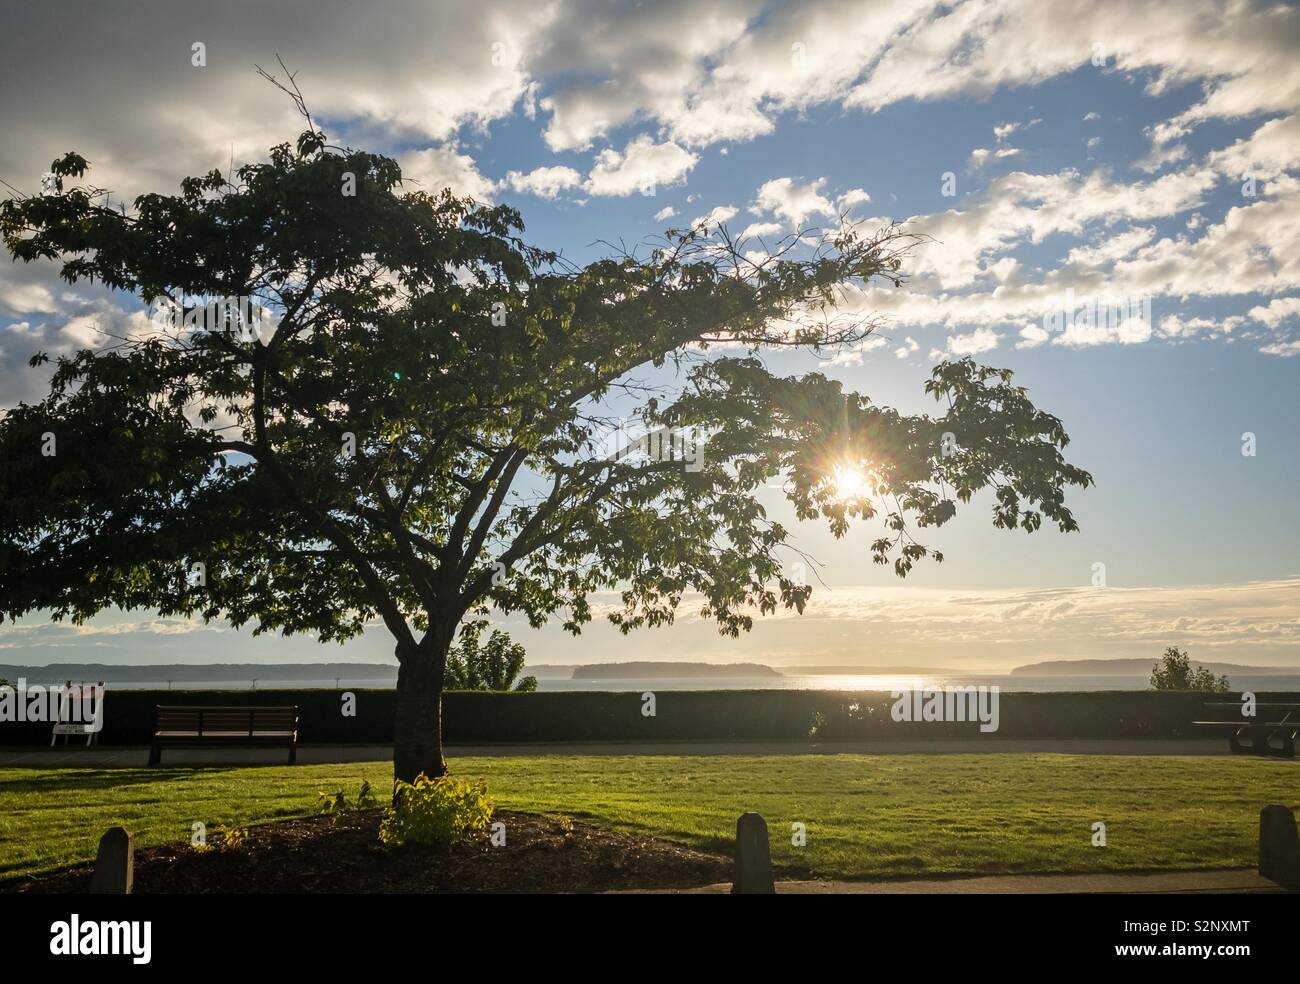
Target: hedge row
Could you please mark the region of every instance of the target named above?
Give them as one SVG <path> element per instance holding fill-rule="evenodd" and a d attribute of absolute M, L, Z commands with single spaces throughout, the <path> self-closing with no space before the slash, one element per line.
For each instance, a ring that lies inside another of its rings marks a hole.
<path fill-rule="evenodd" d="M 731 690 L 727 691 L 660 691 L 655 694 L 655 716 L 645 715 L 640 693 L 584 692 L 502 693 L 450 692 L 444 696 L 444 738 L 449 744 L 579 741 L 754 739 L 847 739 L 893 737 L 937 738 L 980 735 L 978 722 L 894 722 L 890 712 L 893 702 L 887 692 Z M 99 740 L 104 745 L 143 745 L 151 740 L 156 705 L 297 705 L 300 710 L 300 739 L 307 743 L 390 743 L 394 735 L 394 690 L 303 690 L 179 691 L 109 690 L 105 697 L 103 728 Z M 1189 735 L 1191 720 L 1206 717 L 1204 701 L 1236 699 L 1235 695 L 1209 696 L 1185 692 L 1118 691 L 1077 693 L 1001 693 L 997 737 L 1080 738 L 1155 737 Z M 48 744 L 52 730 L 49 723 L 0 722 L 0 744 Z M 344 694 L 354 695 L 355 716 L 344 716 Z"/>

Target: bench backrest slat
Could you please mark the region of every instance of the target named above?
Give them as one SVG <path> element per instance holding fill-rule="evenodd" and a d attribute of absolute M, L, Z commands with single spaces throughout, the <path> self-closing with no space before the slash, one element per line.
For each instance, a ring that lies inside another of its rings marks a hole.
<path fill-rule="evenodd" d="M 156 707 L 158 732 L 193 732 L 199 735 L 219 733 L 224 735 L 235 734 L 251 735 L 256 732 L 295 730 L 298 718 L 297 706 L 268 706 L 246 707 L 224 706 L 160 706 Z"/>

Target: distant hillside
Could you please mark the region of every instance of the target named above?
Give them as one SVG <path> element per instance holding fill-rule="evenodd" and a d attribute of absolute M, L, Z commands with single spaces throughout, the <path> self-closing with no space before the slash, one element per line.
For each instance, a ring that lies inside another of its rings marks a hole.
<path fill-rule="evenodd" d="M 340 663 L 111 665 L 92 663 L 59 663 L 40 666 L 0 665 L 0 677 L 13 681 L 23 677 L 28 683 L 58 683 L 67 680 L 82 682 L 103 680 L 107 685 L 173 681 L 177 683 L 210 682 L 235 682 L 246 684 L 251 680 L 286 682 L 331 680 L 335 678 L 355 680 L 396 681 L 397 664 Z"/>
<path fill-rule="evenodd" d="M 716 664 L 696 662 L 640 661 L 618 663 L 581 665 L 574 668 L 572 679 L 681 678 L 753 677 L 760 676 L 779 677 L 783 675 L 769 666 L 751 663 Z"/>
<path fill-rule="evenodd" d="M 540 680 L 545 679 L 571 679 L 575 668 L 574 664 L 526 664 L 521 675 L 531 675 Z"/>
<path fill-rule="evenodd" d="M 1055 676 L 1060 675 L 1100 676 L 1110 675 L 1119 676 L 1150 675 L 1157 658 L 1143 659 L 1109 659 L 1055 660 L 1023 665 L 1011 670 L 1011 675 Z M 1214 662 L 1202 662 L 1192 659 L 1192 667 L 1201 666 L 1216 674 L 1253 676 L 1300 675 L 1300 668 L 1286 667 L 1266 667 Z"/>

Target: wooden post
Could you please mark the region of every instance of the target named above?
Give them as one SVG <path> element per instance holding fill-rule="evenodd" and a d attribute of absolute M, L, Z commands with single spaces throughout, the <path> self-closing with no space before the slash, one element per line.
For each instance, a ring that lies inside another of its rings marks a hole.
<path fill-rule="evenodd" d="M 735 869 L 732 894 L 775 894 L 772 870 L 768 830 L 764 819 L 760 814 L 750 812 L 742 815 L 737 822 Z"/>
<path fill-rule="evenodd" d="M 90 894 L 131 894 L 133 886 L 133 835 L 122 827 L 115 826 L 108 829 L 100 840 L 90 888 Z"/>
<path fill-rule="evenodd" d="M 1289 888 L 1300 888 L 1300 837 L 1297 833 L 1295 817 L 1290 809 L 1281 805 L 1272 805 L 1262 808 L 1260 816 L 1259 855 L 1258 871 L 1261 875 Z"/>

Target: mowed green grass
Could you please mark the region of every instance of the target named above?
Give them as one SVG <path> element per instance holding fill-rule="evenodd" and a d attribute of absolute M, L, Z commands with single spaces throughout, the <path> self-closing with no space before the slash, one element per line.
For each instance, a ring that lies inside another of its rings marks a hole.
<path fill-rule="evenodd" d="M 955 755 L 549 756 L 452 759 L 454 774 L 486 778 L 493 800 L 503 808 L 560 814 L 729 854 L 739 814 L 757 810 L 770 824 L 774 861 L 787 872 L 846 879 L 964 873 L 1065 872 L 1253 866 L 1257 860 L 1258 810 L 1271 802 L 1300 808 L 1300 763 L 1285 760 L 1017 754 Z M 210 835 L 221 826 L 242 826 L 312 813 L 319 792 L 345 788 L 352 797 L 363 778 L 382 796 L 391 780 L 391 763 L 240 767 L 0 769 L 0 880 L 93 858 L 98 837 L 109 826 L 120 823 L 135 833 L 137 846 L 188 841 L 195 821 L 205 823 Z M 1092 824 L 1106 823 L 1106 847 L 1092 847 Z M 791 846 L 793 823 L 806 824 L 807 846 Z"/>

